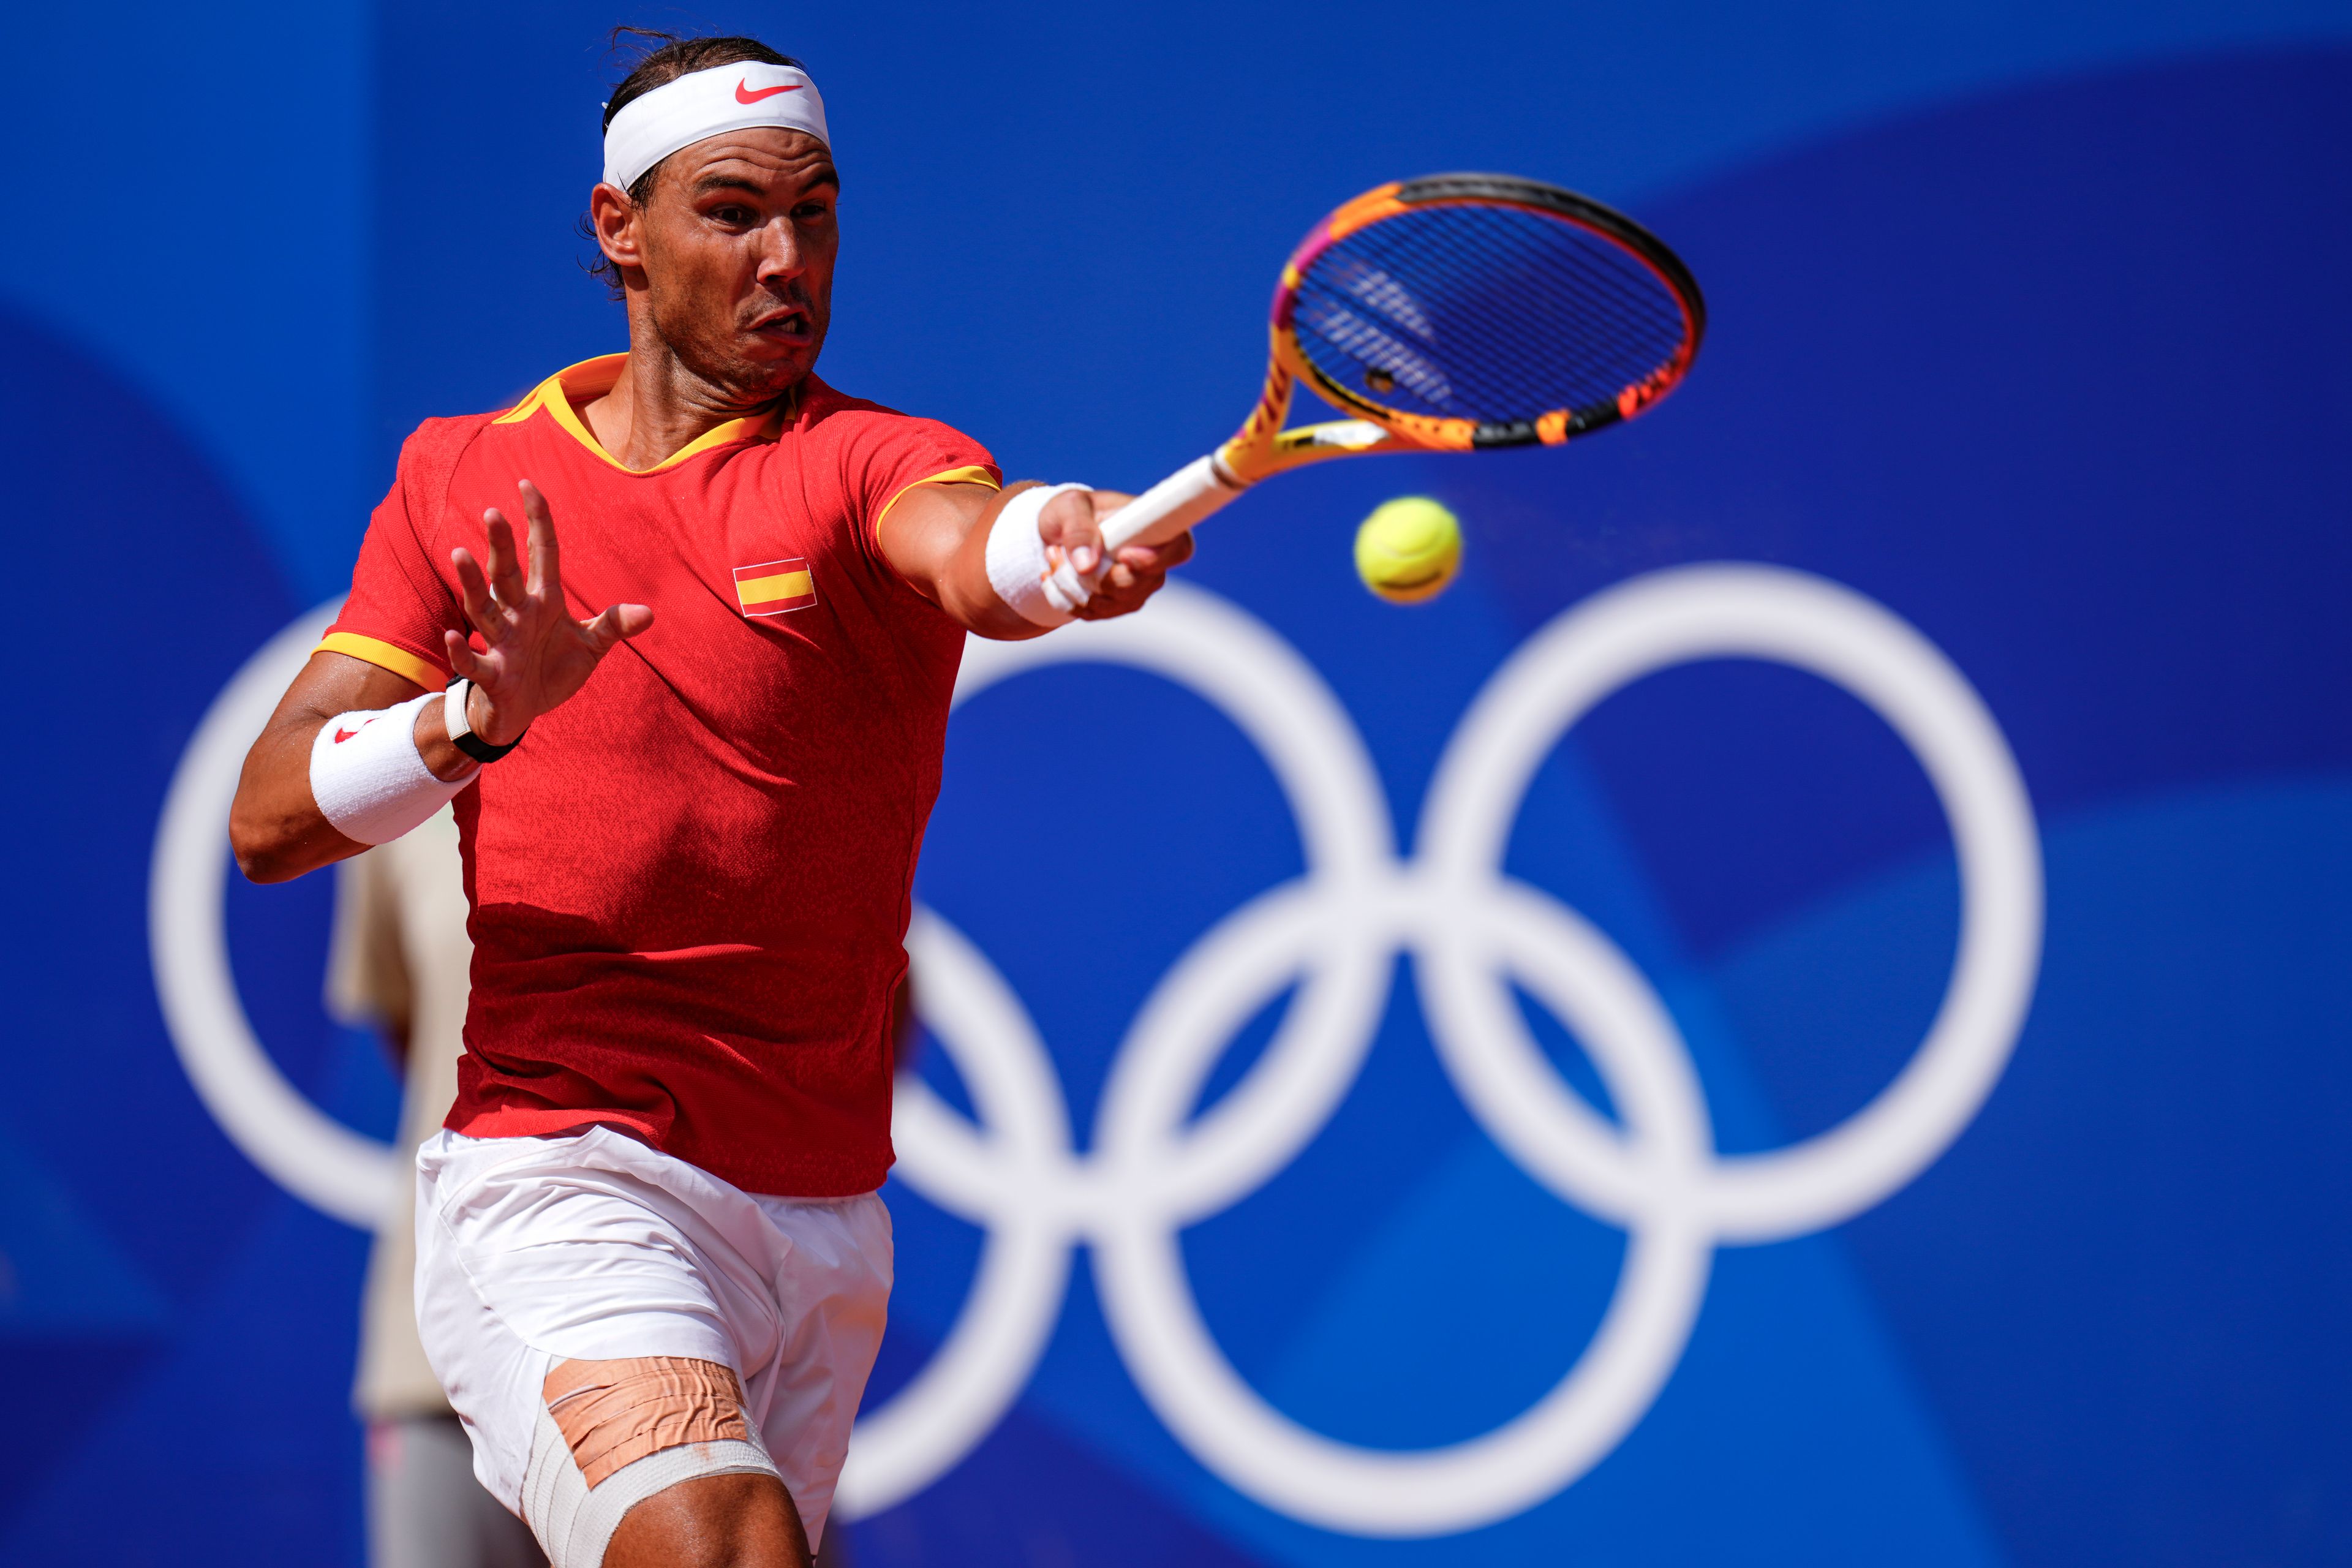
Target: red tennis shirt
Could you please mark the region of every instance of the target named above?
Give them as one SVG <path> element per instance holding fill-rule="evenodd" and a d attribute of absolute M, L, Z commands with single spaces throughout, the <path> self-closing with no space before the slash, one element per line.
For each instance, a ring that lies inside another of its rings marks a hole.
<path fill-rule="evenodd" d="M 812 377 L 773 413 L 721 426 L 650 471 L 628 470 L 602 449 L 576 410 L 614 385 L 626 357 L 615 355 L 561 371 L 506 413 L 427 421 L 404 444 L 394 489 L 371 519 L 346 605 L 321 647 L 377 664 L 435 689 L 446 683 L 443 629 L 467 630 L 448 555 L 459 544 L 484 558 L 483 510 L 494 505 L 520 525 L 519 479 L 539 486 L 554 512 L 567 601 L 583 617 L 618 601 L 650 605 L 655 625 L 609 654 L 577 695 L 534 722 L 522 744 L 456 799 L 475 953 L 459 1094 L 446 1124 L 470 1136 L 532 1135 L 611 1122 L 750 1192 L 840 1196 L 877 1187 L 890 1164 L 891 997 L 901 973 L 915 862 L 940 779 L 946 720 L 964 632 L 887 566 L 877 526 L 908 488 L 925 483 L 1000 483 L 989 453 L 956 430 L 844 396 Z"/>

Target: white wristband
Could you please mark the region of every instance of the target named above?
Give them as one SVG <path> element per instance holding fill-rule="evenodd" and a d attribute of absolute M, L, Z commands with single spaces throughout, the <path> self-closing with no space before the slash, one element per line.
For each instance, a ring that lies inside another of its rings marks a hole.
<path fill-rule="evenodd" d="M 1039 516 L 1047 500 L 1064 492 L 1090 490 L 1083 484 L 1066 483 L 1032 488 L 1016 494 L 999 510 L 987 542 L 985 562 L 992 587 L 1006 604 L 1035 626 L 1053 627 L 1067 623 L 1090 596 L 1091 589 L 1072 572 L 1056 573 L 1056 563 L 1047 556 L 1039 531 Z"/>
<path fill-rule="evenodd" d="M 328 721 L 316 735 L 310 758 L 310 781 L 316 804 L 327 821 L 347 838 L 368 845 L 386 843 L 419 826 L 474 780 L 473 773 L 456 784 L 438 779 L 425 765 L 414 736 L 418 711 L 427 703 L 443 700 L 443 693 L 432 692 L 383 710 L 346 712 Z"/>

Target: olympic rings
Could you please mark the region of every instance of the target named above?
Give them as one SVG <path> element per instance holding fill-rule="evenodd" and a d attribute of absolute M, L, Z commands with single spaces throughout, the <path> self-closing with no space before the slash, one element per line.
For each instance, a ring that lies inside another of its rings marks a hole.
<path fill-rule="evenodd" d="M 903 1501 L 961 1460 L 1022 1394 L 1056 1321 L 1076 1246 L 1089 1243 L 1105 1314 L 1131 1376 L 1171 1433 L 1235 1489 L 1303 1521 L 1360 1536 L 1422 1537 L 1477 1528 L 1528 1508 L 1587 1473 L 1643 1418 L 1678 1361 L 1701 1307 L 1716 1247 L 1803 1236 L 1880 1203 L 1938 1157 L 1979 1110 L 2013 1050 L 2038 971 L 2043 912 L 2040 843 L 2015 759 L 1979 697 L 1936 647 L 1881 605 L 1820 578 L 1776 568 L 1718 564 L 1658 572 L 1604 592 L 1551 622 L 1498 669 L 1465 716 L 1439 764 L 1409 859 L 1400 858 L 1379 777 L 1349 718 L 1311 667 L 1262 623 L 1202 590 L 1171 583 L 1147 613 L 1019 644 L 971 643 L 957 702 L 1024 672 L 1066 662 L 1124 664 L 1178 682 L 1225 711 L 1266 757 L 1299 826 L 1307 868 L 1220 921 L 1162 977 L 1130 1026 L 1107 1084 L 1089 1153 L 1080 1155 L 1051 1057 L 1022 1004 L 978 949 L 932 911 L 919 909 L 908 936 L 922 1016 L 971 1090 L 977 1126 L 910 1077 L 898 1083 L 895 1116 L 902 1180 L 988 1233 L 977 1279 L 950 1337 L 908 1387 L 859 1422 L 837 1504 L 852 1519 Z M 1778 1152 L 1718 1155 L 1696 1069 L 1664 1003 L 1621 950 L 1572 910 L 1503 871 L 1503 852 L 1537 766 L 1585 712 L 1643 674 L 1712 657 L 1773 659 L 1835 681 L 1881 715 L 1919 758 L 1951 824 L 1961 879 L 1961 936 L 1946 996 L 1923 1044 L 1889 1087 L 1840 1126 Z M 1262 1187 L 1317 1136 L 1356 1082 L 1402 953 L 1414 962 L 1441 1063 L 1474 1116 L 1506 1152 L 1560 1199 L 1628 1233 L 1623 1270 L 1594 1340 L 1550 1393 L 1486 1436 L 1417 1453 L 1358 1448 L 1299 1427 L 1248 1387 L 1214 1343 L 1189 1288 L 1179 1233 Z M 237 1003 L 220 932 L 221 830 L 241 754 L 332 611 L 299 621 L 247 664 L 207 715 L 176 773 L 159 831 L 151 889 L 151 933 L 166 1019 L 198 1093 L 238 1145 L 290 1191 L 354 1225 L 371 1222 L 390 1189 L 391 1152 L 320 1115 L 270 1066 Z M 1509 994 L 1513 981 L 1569 1025 L 1601 1076 L 1622 1126 L 1596 1113 L 1548 1063 Z M 1237 1085 L 1188 1121 L 1213 1066 L 1247 1019 L 1295 985 L 1276 1036 Z"/>

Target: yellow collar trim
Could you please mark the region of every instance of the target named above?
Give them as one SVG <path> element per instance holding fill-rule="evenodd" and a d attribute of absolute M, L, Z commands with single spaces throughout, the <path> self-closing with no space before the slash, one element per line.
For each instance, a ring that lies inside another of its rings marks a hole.
<path fill-rule="evenodd" d="M 497 424 L 520 424 L 543 408 L 557 425 L 608 465 L 630 474 L 657 474 L 718 447 L 746 439 L 774 439 L 796 395 L 790 393 L 770 410 L 722 423 L 647 469 L 632 469 L 606 450 L 581 417 L 575 404 L 604 395 L 617 384 L 628 360 L 625 353 L 595 357 L 559 371 L 536 386 L 525 399 L 493 422 Z"/>

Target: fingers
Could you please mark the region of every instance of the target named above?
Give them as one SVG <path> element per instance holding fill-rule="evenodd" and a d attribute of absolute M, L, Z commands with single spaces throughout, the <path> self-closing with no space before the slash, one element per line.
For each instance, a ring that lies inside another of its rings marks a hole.
<path fill-rule="evenodd" d="M 488 584 L 480 567 L 467 551 L 458 547 L 451 552 L 451 560 L 458 580 L 461 602 L 468 617 L 488 640 L 496 641 L 506 626 L 507 614 L 492 596 Z"/>
<path fill-rule="evenodd" d="M 561 577 L 560 560 L 551 511 L 543 496 L 528 479 L 520 481 L 517 487 L 522 497 L 527 516 L 530 555 L 526 591 L 535 596 L 548 592 L 551 584 L 560 590 Z"/>
<path fill-rule="evenodd" d="M 467 639 L 457 631 L 448 630 L 444 633 L 445 654 L 454 673 L 458 676 L 479 682 L 484 669 L 483 660 L 474 653 Z"/>
<path fill-rule="evenodd" d="M 1102 584 L 1119 590 L 1149 579 L 1155 589 L 1167 572 L 1191 559 L 1193 552 L 1193 539 L 1189 531 L 1157 546 L 1129 545 L 1119 548 Z"/>
<path fill-rule="evenodd" d="M 1101 560 L 1101 535 L 1088 491 L 1064 491 L 1048 500 L 1039 513 L 1040 540 L 1050 548 L 1059 547 L 1075 571 L 1082 574 L 1092 573 Z"/>
<path fill-rule="evenodd" d="M 1141 569 L 1164 573 L 1184 563 L 1193 557 L 1195 547 L 1193 536 L 1189 531 L 1157 545 L 1127 545 L 1118 552 L 1118 560 Z"/>
<path fill-rule="evenodd" d="M 487 546 L 487 564 L 478 563 L 462 547 L 450 552 L 466 613 L 487 639 L 495 642 L 510 630 L 525 606 L 533 600 L 552 597 L 561 604 L 560 556 L 550 507 L 537 488 L 526 480 L 518 485 L 527 516 L 530 546 L 527 564 L 508 519 L 495 507 L 483 512 Z"/>
<path fill-rule="evenodd" d="M 1119 563 L 1100 583 L 1087 604 L 1076 613 L 1084 619 L 1108 619 L 1138 610 L 1165 584 L 1166 573 L 1155 569 L 1139 570 Z"/>
<path fill-rule="evenodd" d="M 526 594 L 512 526 L 498 509 L 492 508 L 485 510 L 484 521 L 488 541 L 487 575 L 492 595 L 505 607 L 519 607 Z"/>
<path fill-rule="evenodd" d="M 1074 612 L 1074 618 L 1090 620 L 1108 620 L 1139 611 L 1165 583 L 1164 575 L 1155 574 L 1137 580 L 1121 588 L 1098 590 L 1087 603 Z"/>
<path fill-rule="evenodd" d="M 1139 609 L 1165 583 L 1168 571 L 1190 559 L 1194 552 L 1192 535 L 1188 532 L 1156 546 L 1128 545 L 1120 549 L 1088 604 L 1076 613 L 1082 618 L 1097 620 L 1113 618 Z"/>
<path fill-rule="evenodd" d="M 653 623 L 654 614 L 648 606 L 633 604 L 622 604 L 610 606 L 594 617 L 581 623 L 581 631 L 599 658 L 613 647 L 648 629 Z"/>

